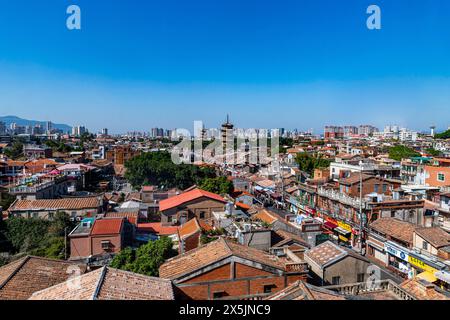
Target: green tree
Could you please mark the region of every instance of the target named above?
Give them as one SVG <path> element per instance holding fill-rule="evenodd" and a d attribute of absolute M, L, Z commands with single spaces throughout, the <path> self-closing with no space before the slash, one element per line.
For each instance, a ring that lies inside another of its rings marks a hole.
<path fill-rule="evenodd" d="M 429 148 L 425 150 L 426 153 L 432 155 L 434 157 L 438 157 L 442 155 L 443 154 L 439 151 L 433 148 Z"/>
<path fill-rule="evenodd" d="M 6 220 L 3 233 L 5 237 L 5 245 L 7 245 L 10 253 L 22 253 L 58 259 L 63 259 L 65 254 L 65 243 L 64 238 L 65 234 L 71 231 L 75 226 L 66 213 L 58 211 L 52 221 L 45 220 L 38 218 L 33 218 L 27 219 L 19 217 L 12 217 Z"/>
<path fill-rule="evenodd" d="M 325 159 L 320 155 L 311 155 L 305 152 L 304 152 L 296 154 L 296 159 L 295 159 L 299 167 L 299 169 L 310 174 L 314 173 L 314 169 L 318 168 L 329 167 L 330 163 L 330 161 L 326 159 Z"/>
<path fill-rule="evenodd" d="M 214 170 L 208 167 L 200 167 L 188 164 L 182 164 L 178 165 L 173 163 L 169 152 L 150 152 L 144 153 L 128 161 L 125 165 L 127 170 L 125 176 L 132 185 L 138 188 L 144 185 L 155 185 L 161 187 L 169 188 L 176 187 L 181 189 L 185 189 L 195 184 L 199 184 L 204 178 L 212 178 L 216 176 Z"/>
<path fill-rule="evenodd" d="M 441 133 L 435 134 L 434 138 L 437 139 L 450 139 L 450 129 L 448 130 L 447 130 Z"/>
<path fill-rule="evenodd" d="M 130 248 L 126 248 L 116 255 L 110 265 L 111 267 L 150 276 L 159 276 L 159 267 L 168 259 L 176 255 L 176 251 L 173 248 L 173 244 L 170 238 L 165 237 L 158 240 L 150 242 L 140 247 L 136 251 Z"/>
<path fill-rule="evenodd" d="M 45 145 L 51 148 L 52 148 L 53 151 L 57 152 L 61 152 L 65 153 L 73 151 L 73 148 L 70 146 L 65 144 L 63 141 L 59 140 L 60 141 L 47 140 L 45 143 Z"/>
<path fill-rule="evenodd" d="M 220 176 L 222 177 L 211 178 L 207 178 L 201 181 L 201 182 L 198 186 L 202 189 L 213 193 L 220 194 L 229 194 L 233 191 L 234 187 L 232 182 L 225 177 Z"/>
<path fill-rule="evenodd" d="M 414 157 L 419 157 L 420 155 L 421 154 L 412 149 L 406 146 L 402 145 L 398 145 L 393 147 L 389 148 L 389 158 L 390 158 L 397 161 L 401 161 L 402 159 Z"/>
<path fill-rule="evenodd" d="M 15 201 L 16 197 L 8 193 L 5 193 L 1 195 L 0 206 L 3 210 L 7 210 L 14 201 Z"/>
<path fill-rule="evenodd" d="M 12 143 L 11 147 L 9 147 L 5 148 L 4 153 L 7 156 L 12 159 L 16 159 L 20 158 L 23 154 L 24 140 L 22 139 L 17 139 Z"/>
<path fill-rule="evenodd" d="M 6 220 L 6 235 L 7 239 L 11 244 L 13 253 L 22 252 L 29 252 L 38 248 L 46 239 L 50 222 L 45 220 L 34 218 L 27 219 L 19 217 L 12 217 Z"/>

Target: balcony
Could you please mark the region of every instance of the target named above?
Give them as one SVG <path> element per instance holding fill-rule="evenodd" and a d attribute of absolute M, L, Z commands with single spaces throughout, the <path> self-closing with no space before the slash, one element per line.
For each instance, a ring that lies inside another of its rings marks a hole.
<path fill-rule="evenodd" d="M 367 209 L 367 202 L 363 198 L 362 203 L 359 198 L 354 198 L 347 195 L 338 191 L 336 191 L 332 189 L 324 189 L 323 187 L 319 187 L 318 189 L 318 193 L 320 196 L 328 198 L 353 207 L 359 209 L 360 205 L 361 204 L 362 209 Z"/>
<path fill-rule="evenodd" d="M 287 262 L 285 266 L 286 272 L 291 273 L 308 272 L 308 266 L 306 262 L 289 262 L 288 264 Z"/>
<path fill-rule="evenodd" d="M 21 185 L 11 188 L 10 188 L 9 192 L 14 195 L 15 194 L 31 194 L 36 193 L 43 190 L 51 187 L 66 180 L 66 177 L 62 176 L 61 176 L 51 180 L 35 184 L 33 185 Z"/>
<path fill-rule="evenodd" d="M 327 286 L 323 288 L 325 288 L 339 293 L 343 295 L 350 296 L 360 296 L 380 293 L 384 293 L 392 295 L 399 300 L 417 300 L 414 296 L 409 293 L 396 284 L 391 280 L 382 280 L 380 281 L 376 281 L 372 283 L 365 282 L 359 283 L 341 285 L 331 286 Z"/>

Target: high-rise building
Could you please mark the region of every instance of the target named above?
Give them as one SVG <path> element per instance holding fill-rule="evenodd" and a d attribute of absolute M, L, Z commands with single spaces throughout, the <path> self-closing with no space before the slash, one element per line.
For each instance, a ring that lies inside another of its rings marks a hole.
<path fill-rule="evenodd" d="M 358 127 L 354 126 L 344 126 L 344 137 L 350 137 L 358 134 Z"/>
<path fill-rule="evenodd" d="M 46 128 L 46 133 L 49 134 L 52 132 L 53 126 L 52 122 L 51 121 L 47 121 L 46 123 L 45 130 Z"/>
<path fill-rule="evenodd" d="M 225 164 L 227 162 L 226 160 L 227 150 L 234 150 L 233 146 L 234 146 L 234 125 L 230 122 L 229 115 L 227 115 L 227 117 L 226 122 L 222 124 L 221 129 L 221 136 L 223 147 L 223 154 L 225 155 L 224 160 Z M 232 142 L 233 145 L 229 145 L 228 142 Z"/>
<path fill-rule="evenodd" d="M 108 136 L 108 129 L 107 128 L 103 128 L 102 131 L 102 135 L 107 136 Z"/>
<path fill-rule="evenodd" d="M 87 132 L 86 128 L 83 126 L 76 126 L 72 128 L 72 135 L 76 136 L 80 136 Z"/>
<path fill-rule="evenodd" d="M 6 134 L 6 126 L 5 122 L 1 122 L 0 120 L 0 134 Z"/>
<path fill-rule="evenodd" d="M 344 128 L 340 126 L 325 126 L 324 133 L 325 140 L 326 139 L 343 139 L 344 137 Z"/>
<path fill-rule="evenodd" d="M 379 131 L 378 128 L 375 127 L 371 125 L 360 125 L 358 130 L 358 134 L 364 136 L 368 136 L 374 133 Z"/>

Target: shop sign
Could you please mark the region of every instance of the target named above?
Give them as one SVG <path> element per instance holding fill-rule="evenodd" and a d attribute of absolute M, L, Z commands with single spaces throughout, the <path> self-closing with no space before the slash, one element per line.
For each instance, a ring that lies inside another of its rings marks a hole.
<path fill-rule="evenodd" d="M 438 271 L 438 270 L 430 266 L 424 262 L 419 259 L 415 258 L 416 257 L 409 256 L 408 261 L 410 264 L 423 270 L 434 274 L 434 273 Z"/>
<path fill-rule="evenodd" d="M 339 239 L 342 241 L 347 242 L 349 241 L 349 239 L 341 235 L 339 235 Z"/>
<path fill-rule="evenodd" d="M 398 248 L 387 243 L 385 243 L 385 250 L 390 254 L 399 258 L 404 261 L 408 261 L 409 256 L 405 251 Z"/>
<path fill-rule="evenodd" d="M 352 232 L 352 228 L 349 224 L 339 221 L 338 224 L 338 226 L 350 232 Z"/>
<path fill-rule="evenodd" d="M 338 223 L 335 219 L 328 217 L 326 217 L 325 220 L 329 222 L 334 223 L 336 225 L 338 225 Z"/>

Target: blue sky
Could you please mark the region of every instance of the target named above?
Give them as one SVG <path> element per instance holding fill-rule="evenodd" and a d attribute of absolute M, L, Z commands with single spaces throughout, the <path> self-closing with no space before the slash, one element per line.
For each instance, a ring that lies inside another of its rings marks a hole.
<path fill-rule="evenodd" d="M 147 130 L 155 126 L 170 128 L 192 128 L 193 120 L 203 120 L 208 127 L 218 126 L 228 112 L 239 127 L 278 127 L 321 130 L 324 124 L 353 124 L 370 123 L 379 126 L 396 123 L 418 129 L 425 129 L 432 123 L 443 129 L 450 125 L 450 0 L 280 0 L 276 1 L 236 0 L 126 0 L 18 0 L 12 1 L 0 0 L 0 115 L 16 115 L 26 118 L 84 125 L 95 131 L 105 126 L 117 133 L 129 130 Z M 70 31 L 65 27 L 66 9 L 71 4 L 79 4 L 82 14 L 82 31 Z M 378 4 L 382 11 L 382 30 L 371 31 L 366 28 L 366 8 L 371 4 Z"/>

